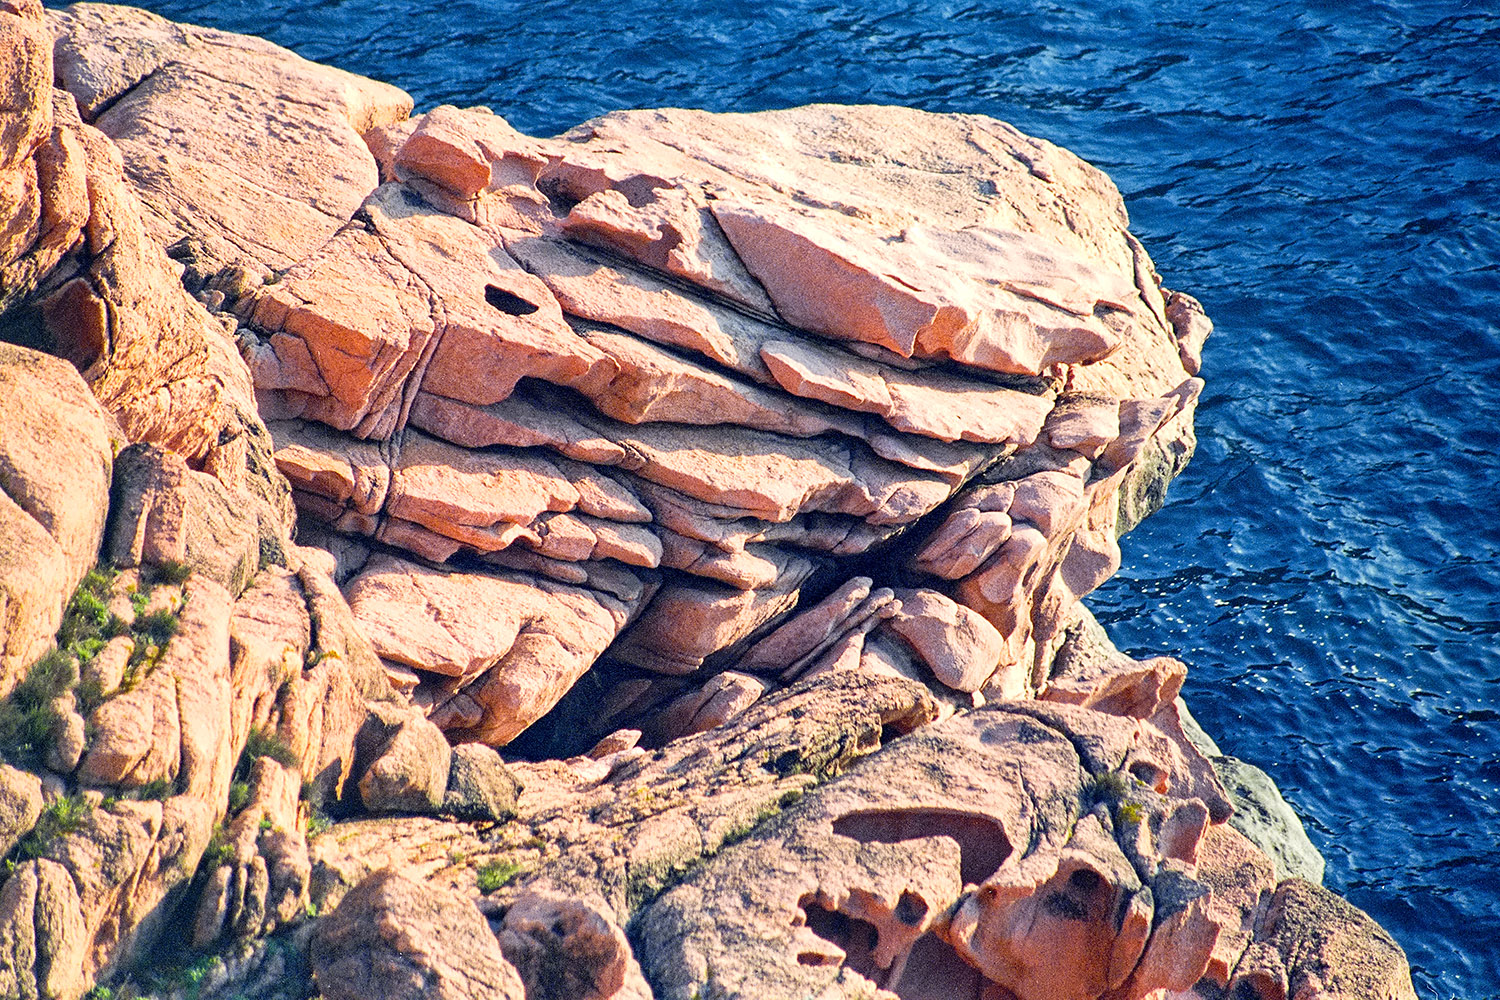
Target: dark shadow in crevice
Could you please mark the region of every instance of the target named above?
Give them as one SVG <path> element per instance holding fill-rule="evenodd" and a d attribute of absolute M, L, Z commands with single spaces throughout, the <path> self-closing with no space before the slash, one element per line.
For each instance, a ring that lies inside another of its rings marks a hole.
<path fill-rule="evenodd" d="M 988 983 L 978 970 L 966 963 L 951 946 L 931 933 L 924 935 L 915 942 L 898 980 L 884 986 L 903 1000 L 997 1000 L 1001 998 L 1013 998 L 1011 994 L 994 984 Z"/>
<path fill-rule="evenodd" d="M 875 926 L 864 920 L 825 908 L 812 900 L 804 898 L 800 904 L 806 914 L 806 926 L 815 934 L 844 952 L 847 958 L 841 963 L 834 963 L 830 956 L 819 953 L 805 952 L 798 955 L 798 962 L 804 965 L 819 966 L 829 964 L 841 964 L 869 978 L 876 979 L 878 972 L 874 960 L 874 952 L 878 942 L 878 932 Z"/>
<path fill-rule="evenodd" d="M 491 284 L 485 286 L 485 299 L 488 304 L 507 315 L 518 316 L 530 315 L 538 311 L 539 307 L 520 296 Z"/>
<path fill-rule="evenodd" d="M 993 875 L 1012 853 L 1012 847 L 1001 825 L 992 818 L 978 814 L 941 809 L 904 808 L 854 812 L 837 819 L 833 825 L 833 833 L 865 843 L 876 842 L 892 844 L 934 836 L 947 836 L 958 842 L 961 858 L 961 879 L 966 884 L 980 884 Z"/>

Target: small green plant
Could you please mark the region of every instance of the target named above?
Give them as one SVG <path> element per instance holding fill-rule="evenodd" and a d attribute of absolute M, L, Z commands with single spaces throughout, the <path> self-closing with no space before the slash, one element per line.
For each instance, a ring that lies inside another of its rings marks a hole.
<path fill-rule="evenodd" d="M 116 995 L 114 990 L 107 986 L 101 985 L 97 985 L 84 995 L 83 1000 L 114 1000 Z"/>
<path fill-rule="evenodd" d="M 69 796 L 56 799 L 44 808 L 35 825 L 16 845 L 11 852 L 13 859 L 20 861 L 32 860 L 42 856 L 57 838 L 81 829 L 93 809 L 80 793 Z"/>
<path fill-rule="evenodd" d="M 1132 802 L 1127 802 L 1117 808 L 1115 816 L 1117 827 L 1133 826 L 1141 823 L 1144 818 L 1144 810 L 1139 804 Z"/>
<path fill-rule="evenodd" d="M 152 582 L 180 585 L 186 582 L 192 573 L 192 568 L 186 563 L 174 560 L 166 560 L 153 567 L 151 571 Z"/>
<path fill-rule="evenodd" d="M 248 783 L 244 781 L 233 781 L 229 788 L 227 808 L 230 815 L 240 812 L 248 803 L 250 792 Z"/>
<path fill-rule="evenodd" d="M 148 782 L 136 790 L 136 798 L 143 800 L 164 800 L 171 797 L 175 789 L 172 781 L 165 777 L 159 777 Z"/>
<path fill-rule="evenodd" d="M 1118 802 L 1126 796 L 1130 789 L 1129 779 L 1122 772 L 1112 771 L 1096 775 L 1090 785 L 1094 801 Z"/>
<path fill-rule="evenodd" d="M 306 822 L 306 832 L 309 837 L 321 835 L 333 827 L 333 820 L 325 813 L 319 809 L 310 809 Z"/>
<path fill-rule="evenodd" d="M 138 617 L 145 613 L 149 600 L 149 592 L 133 588 L 129 592 L 129 599 L 134 615 Z"/>
<path fill-rule="evenodd" d="M 481 893 L 491 893 L 510 883 L 522 870 L 522 866 L 514 861 L 506 860 L 499 860 L 486 863 L 476 871 L 476 882 Z"/>
<path fill-rule="evenodd" d="M 56 698 L 70 689 L 77 680 L 77 670 L 73 657 L 62 649 L 53 649 L 34 663 L 26 676 L 4 703 L 0 703 L 0 758 L 14 765 L 31 769 L 41 766 L 47 751 L 54 744 L 63 718 L 53 703 Z"/>
<path fill-rule="evenodd" d="M 180 621 L 177 615 L 166 609 L 159 609 L 137 617 L 129 629 L 136 637 L 158 647 L 165 647 L 169 640 L 177 635 L 180 629 Z"/>
<path fill-rule="evenodd" d="M 297 754 L 275 731 L 269 728 L 256 728 L 249 732 L 240 761 L 248 777 L 249 766 L 255 760 L 261 757 L 269 757 L 286 767 L 298 766 L 299 760 Z"/>
<path fill-rule="evenodd" d="M 304 665 L 306 669 L 311 669 L 327 659 L 341 659 L 340 653 L 336 650 L 329 650 L 315 651 L 309 650 Z"/>
<path fill-rule="evenodd" d="M 213 828 L 208 845 L 205 849 L 199 863 L 200 871 L 211 872 L 220 867 L 230 863 L 233 859 L 233 849 L 228 840 L 227 831 L 223 823 L 218 823 Z"/>

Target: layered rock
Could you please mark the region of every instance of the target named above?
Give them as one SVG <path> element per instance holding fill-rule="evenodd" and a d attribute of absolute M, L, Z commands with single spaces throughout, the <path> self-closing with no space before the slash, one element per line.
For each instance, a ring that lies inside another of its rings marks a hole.
<path fill-rule="evenodd" d="M 1352 906 L 1283 872 L 1232 825 L 1223 763 L 1197 750 L 1176 707 L 1184 665 L 1122 656 L 1077 602 L 1119 565 L 1115 537 L 1151 510 L 1191 451 L 1198 352 L 1210 326 L 1190 296 L 1163 290 L 1106 177 L 1067 153 L 991 119 L 880 108 L 805 108 L 746 116 L 670 111 L 611 114 L 553 140 L 525 137 L 485 110 L 436 109 L 410 121 L 407 95 L 248 39 L 93 3 L 53 12 L 15 0 L 0 9 L 0 340 L 0 465 L 5 559 L 0 559 L 0 757 L 0 995 L 69 997 L 130 971 L 168 929 L 195 950 L 234 949 L 194 995 L 323 995 L 1059 997 L 1411 995 L 1401 951 Z M 514 740 L 562 759 L 517 762 Z"/>
<path fill-rule="evenodd" d="M 799 605 L 819 600 L 877 555 L 917 608 L 869 630 L 879 658 L 968 694 L 1020 694 L 1044 687 L 1051 648 L 1072 605 L 1118 566 L 1115 538 L 1190 452 L 1197 349 L 1207 325 L 1188 297 L 1163 291 L 1108 179 L 1073 156 L 990 119 L 865 108 L 809 108 L 755 115 L 648 112 L 611 115 L 551 141 L 523 136 L 491 113 L 443 107 L 406 122 L 399 97 L 252 42 L 82 4 L 57 17 L 59 77 L 95 125 L 118 141 L 132 185 L 206 301 L 239 319 L 239 339 L 303 517 L 407 558 L 349 556 L 350 592 L 391 673 L 453 737 L 505 744 L 547 711 L 602 655 L 621 719 L 640 718 L 728 667 Z M 495 606 L 433 595 L 491 592 L 515 609 L 506 628 L 476 644 Z M 214 136 L 162 131 L 156 124 L 213 108 Z M 527 638 L 576 617 L 590 625 L 543 649 Z M 230 80 L 203 68 L 231 51 L 245 64 Z M 310 211 L 266 212 L 265 201 L 300 200 Z M 954 652 L 983 629 L 982 652 Z M 307 100 L 275 96 L 295 83 Z"/>

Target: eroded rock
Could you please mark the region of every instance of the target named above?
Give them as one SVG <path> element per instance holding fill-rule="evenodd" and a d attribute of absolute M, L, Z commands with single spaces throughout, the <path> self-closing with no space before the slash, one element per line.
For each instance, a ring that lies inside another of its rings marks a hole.
<path fill-rule="evenodd" d="M 514 968 L 505 959 L 494 934 L 472 902 L 453 893 L 414 880 L 391 868 L 371 875 L 346 895 L 332 915 L 318 926 L 311 943 L 312 968 L 321 994 L 334 1000 L 366 1000 L 370 998 L 464 1000 L 484 998 L 522 1000 L 526 991 Z"/>

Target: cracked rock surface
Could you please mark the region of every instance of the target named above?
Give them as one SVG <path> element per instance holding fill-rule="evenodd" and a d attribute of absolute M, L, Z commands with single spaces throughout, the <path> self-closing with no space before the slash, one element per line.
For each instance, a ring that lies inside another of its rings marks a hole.
<path fill-rule="evenodd" d="M 1211 326 L 1193 297 L 1163 288 L 1110 180 L 1074 155 L 987 117 L 825 105 L 746 115 L 667 110 L 612 113 L 550 140 L 525 136 L 485 109 L 434 108 L 412 118 L 409 96 L 259 41 L 109 5 L 0 0 L 0 695 L 0 997 L 76 999 L 96 985 L 164 997 L 869 998 L 1197 1000 L 1412 996 L 1401 949 L 1359 911 L 1311 882 L 1287 811 L 1196 745 L 1178 697 L 1186 666 L 1119 653 L 1079 601 L 1119 567 L 1118 536 L 1152 511 L 1192 452 L 1200 350 Z"/>

